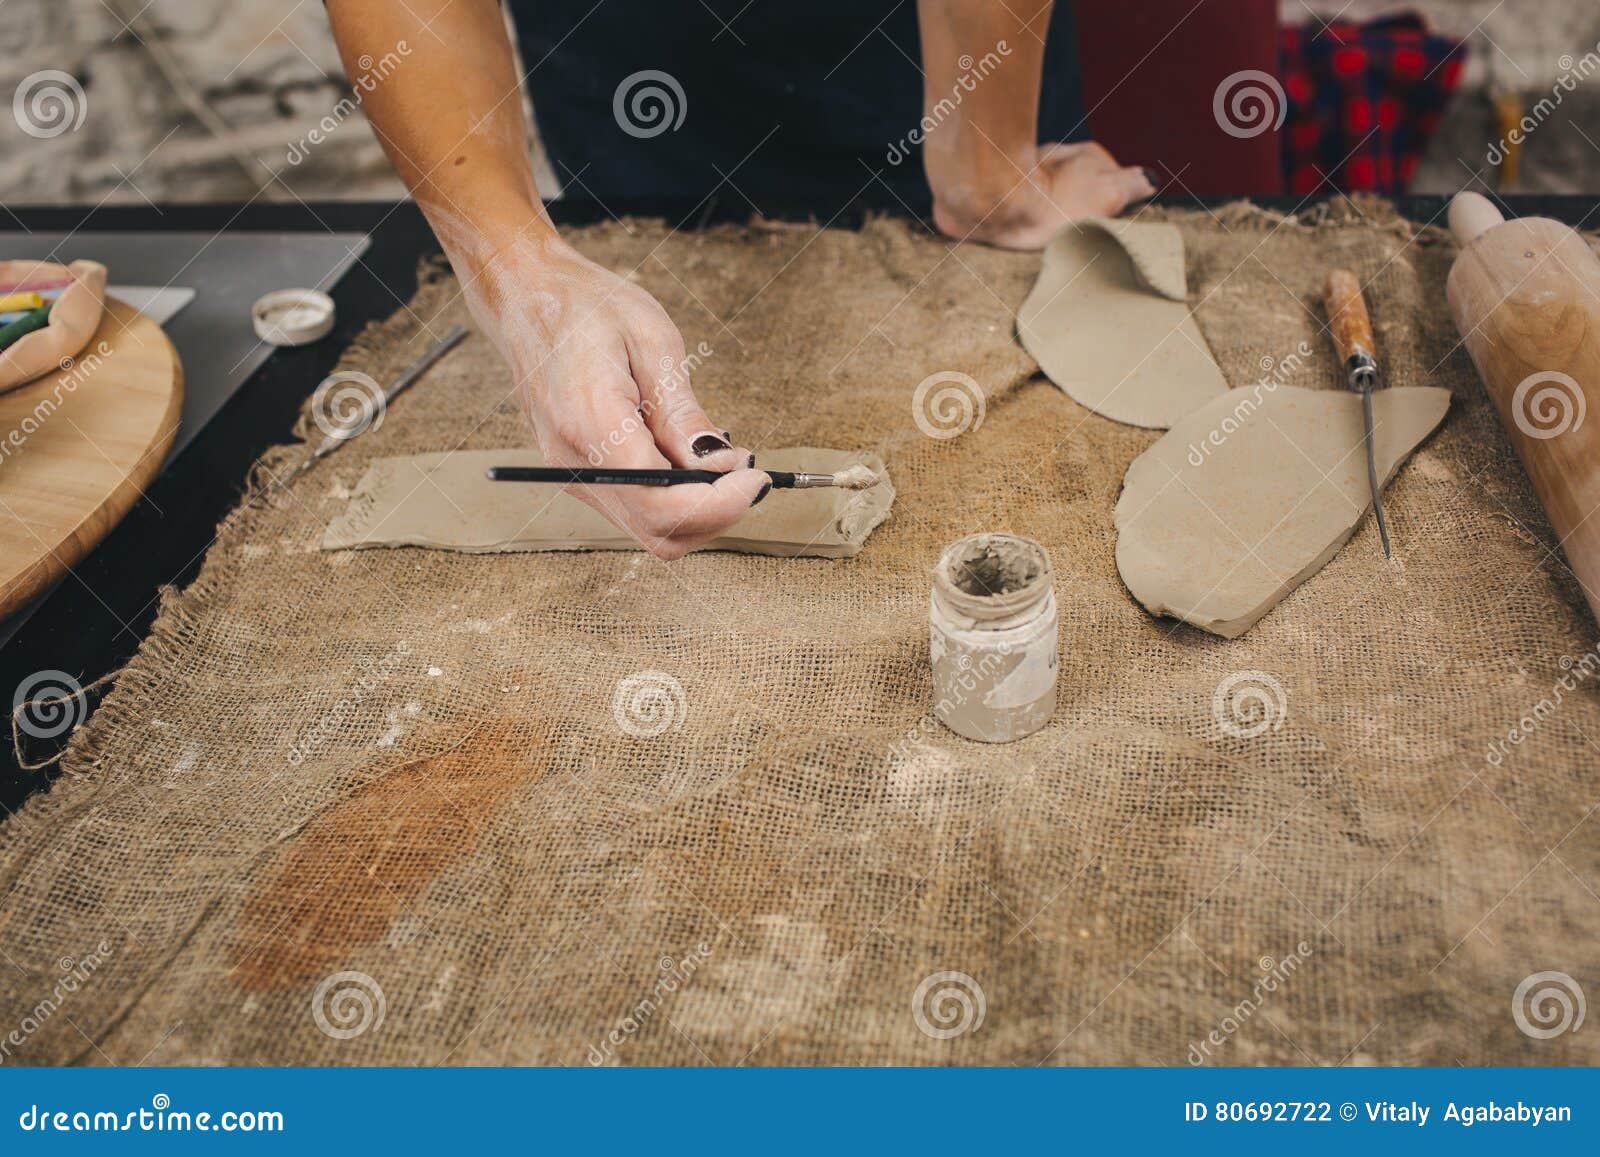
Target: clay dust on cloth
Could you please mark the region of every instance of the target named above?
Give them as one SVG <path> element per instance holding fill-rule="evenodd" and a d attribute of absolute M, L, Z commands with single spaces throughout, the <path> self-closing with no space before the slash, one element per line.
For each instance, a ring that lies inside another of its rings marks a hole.
<path fill-rule="evenodd" d="M 1511 1003 L 1524 978 L 1555 971 L 1599 992 L 1600 931 L 1595 630 L 1449 322 L 1442 287 L 1454 246 L 1367 203 L 1312 225 L 1247 209 L 1163 216 L 1183 228 L 1194 318 L 1234 388 L 1307 343 L 1289 385 L 1339 388 L 1314 302 L 1327 268 L 1347 264 L 1364 277 L 1390 380 L 1451 390 L 1450 414 L 1385 496 L 1404 566 L 1384 572 L 1371 525 L 1243 639 L 1228 642 L 1144 613 L 1118 581 L 1112 514 L 1127 465 L 1159 435 L 1095 416 L 1038 375 L 1012 330 L 1041 258 L 953 244 L 890 220 L 852 231 L 774 224 L 672 234 L 657 222 L 608 223 L 572 233 L 581 250 L 657 294 L 701 356 L 693 382 L 708 411 L 745 445 L 825 445 L 880 455 L 900 492 L 892 516 L 851 561 L 697 554 L 669 566 L 641 554 L 481 555 L 413 548 L 320 552 L 320 536 L 375 458 L 526 445 L 525 421 L 492 349 L 472 338 L 391 406 L 381 423 L 276 496 L 244 504 L 224 522 L 194 584 L 166 593 L 151 634 L 69 746 L 60 779 L 0 826 L 0 1026 L 30 1026 L 7 1063 L 1141 1063 L 1596 1063 L 1600 1034 L 1526 1034 Z M 1059 604 L 1059 701 L 1046 727 L 1002 749 L 957 738 L 930 717 L 929 571 L 945 545 L 977 530 L 1022 534 L 1048 550 Z M 385 381 L 466 311 L 452 280 L 433 272 L 409 306 L 356 342 L 341 366 Z M 279 474 L 304 451 L 291 445 L 262 463 Z"/>

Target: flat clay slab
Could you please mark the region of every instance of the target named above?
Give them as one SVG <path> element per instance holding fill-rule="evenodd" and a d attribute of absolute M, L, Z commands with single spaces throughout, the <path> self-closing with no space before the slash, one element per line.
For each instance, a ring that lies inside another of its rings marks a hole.
<path fill-rule="evenodd" d="M 1347 390 L 1257 389 L 1230 391 L 1184 419 L 1130 465 L 1115 512 L 1117 567 L 1130 592 L 1151 614 L 1170 615 L 1225 638 L 1239 637 L 1342 548 L 1370 507 L 1360 396 Z M 1422 387 L 1382 389 L 1374 394 L 1374 446 L 1380 483 L 1386 483 L 1402 462 L 1437 425 L 1448 408 L 1449 390 Z"/>
<path fill-rule="evenodd" d="M 1168 224 L 1087 218 L 1064 228 L 1046 247 L 1039 277 L 1017 315 L 1019 339 L 1050 380 L 1081 404 L 1110 419 L 1147 428 L 1167 428 L 1228 388 L 1188 307 L 1183 242 L 1178 228 Z"/>
<path fill-rule="evenodd" d="M 491 482 L 485 476 L 490 465 L 539 466 L 545 463 L 536 449 L 436 453 L 374 460 L 352 493 L 347 510 L 329 525 L 320 544 L 324 550 L 414 546 L 474 553 L 641 549 L 637 542 L 575 496 L 550 485 Z M 856 492 L 833 488 L 773 492 L 724 535 L 701 548 L 785 557 L 849 558 L 860 552 L 871 532 L 888 518 L 895 493 L 880 457 L 861 452 L 799 447 L 758 452 L 758 464 L 775 470 L 836 472 L 856 463 L 869 465 L 882 479 L 877 486 Z"/>

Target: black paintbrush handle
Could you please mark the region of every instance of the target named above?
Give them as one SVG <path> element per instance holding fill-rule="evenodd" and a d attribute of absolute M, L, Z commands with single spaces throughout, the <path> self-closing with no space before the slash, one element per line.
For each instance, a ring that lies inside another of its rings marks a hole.
<path fill-rule="evenodd" d="M 631 469 L 495 466 L 488 469 L 487 476 L 491 481 L 574 484 L 667 486 L 690 483 L 713 483 L 725 475 L 716 471 L 673 469 Z M 789 472 L 768 471 L 775 488 L 789 488 L 793 486 L 794 474 Z"/>

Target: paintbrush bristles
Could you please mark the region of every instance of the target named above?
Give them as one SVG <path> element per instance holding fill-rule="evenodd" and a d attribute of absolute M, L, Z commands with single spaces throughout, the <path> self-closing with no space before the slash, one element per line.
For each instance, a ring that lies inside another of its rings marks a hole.
<path fill-rule="evenodd" d="M 880 480 L 877 474 L 869 467 L 863 464 L 856 464 L 834 474 L 834 485 L 840 488 L 854 490 L 862 490 L 876 486 Z"/>

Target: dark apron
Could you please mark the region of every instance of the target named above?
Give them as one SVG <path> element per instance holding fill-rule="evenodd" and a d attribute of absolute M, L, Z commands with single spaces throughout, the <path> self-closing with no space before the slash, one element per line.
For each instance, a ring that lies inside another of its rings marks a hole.
<path fill-rule="evenodd" d="M 542 140 L 567 195 L 609 202 L 628 198 L 717 199 L 766 211 L 801 206 L 825 216 L 855 200 L 927 211 L 930 198 L 913 132 L 924 114 L 915 0 L 839 3 L 773 0 L 511 0 L 524 65 Z M 1064 0 L 1056 4 L 1047 40 L 1039 137 L 1045 141 L 1086 139 L 1071 15 Z"/>

